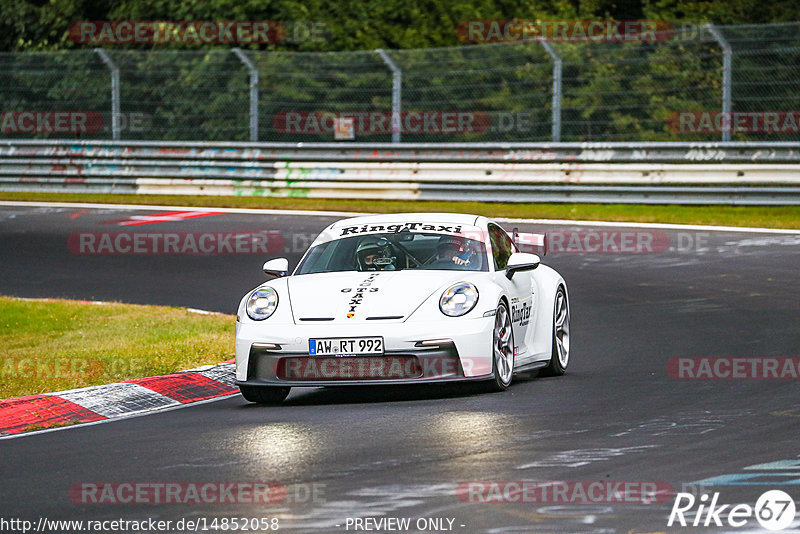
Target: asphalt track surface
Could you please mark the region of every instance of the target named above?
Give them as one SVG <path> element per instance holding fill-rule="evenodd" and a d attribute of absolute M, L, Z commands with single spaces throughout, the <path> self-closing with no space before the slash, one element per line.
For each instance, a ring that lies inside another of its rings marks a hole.
<path fill-rule="evenodd" d="M 719 492 L 719 503 L 754 503 L 763 490 L 779 488 L 800 499 L 800 406 L 798 380 L 703 380 L 670 378 L 667 360 L 682 357 L 797 357 L 800 340 L 800 235 L 665 230 L 672 250 L 647 254 L 551 253 L 544 260 L 562 273 L 569 285 L 572 308 L 571 364 L 564 378 L 523 378 L 504 393 L 484 394 L 458 388 L 295 389 L 282 407 L 257 407 L 236 396 L 216 402 L 124 420 L 0 441 L 0 517 L 30 519 L 161 519 L 243 517 L 280 517 L 280 530 L 300 532 L 346 532 L 348 518 L 407 518 L 452 518 L 452 532 L 650 532 L 666 530 L 673 498 L 656 503 L 578 502 L 468 503 L 456 496 L 456 488 L 464 481 L 663 481 L 676 490 Z M 0 206 L 0 294 L 28 297 L 59 297 L 187 306 L 233 313 L 241 296 L 261 281 L 263 254 L 180 255 L 80 255 L 66 247 L 70 234 L 83 232 L 235 232 L 265 230 L 279 232 L 293 266 L 309 239 L 335 218 L 317 216 L 228 214 L 133 227 L 102 224 L 146 211 Z M 91 482 L 277 482 L 287 487 L 287 499 L 281 504 L 75 504 L 68 495 L 74 483 Z M 677 531 L 760 532 L 753 518 L 744 527 L 672 528 Z M 522 231 L 587 231 L 587 227 L 519 225 Z M 696 481 L 729 474 L 728 484 L 696 488 Z M 742 485 L 729 485 L 741 472 L 758 475 Z M 799 530 L 797 518 L 788 532 Z"/>

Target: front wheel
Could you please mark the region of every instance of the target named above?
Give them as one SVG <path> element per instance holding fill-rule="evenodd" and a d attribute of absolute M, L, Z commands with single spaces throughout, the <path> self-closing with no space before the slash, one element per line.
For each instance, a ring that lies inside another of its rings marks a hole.
<path fill-rule="evenodd" d="M 247 401 L 260 404 L 269 405 L 276 405 L 281 403 L 288 395 L 290 391 L 291 387 L 257 386 L 238 386 L 242 395 Z"/>
<path fill-rule="evenodd" d="M 570 335 L 570 316 L 568 296 L 564 287 L 559 285 L 556 293 L 553 316 L 553 337 L 551 359 L 548 366 L 544 369 L 542 374 L 545 376 L 560 376 L 564 374 L 569 363 Z"/>
<path fill-rule="evenodd" d="M 489 384 L 490 391 L 502 391 L 508 388 L 511 382 L 513 374 L 514 356 L 513 334 L 510 315 L 506 303 L 501 301 L 497 308 L 495 315 L 495 324 L 493 330 L 492 350 L 493 366 L 493 377 Z"/>

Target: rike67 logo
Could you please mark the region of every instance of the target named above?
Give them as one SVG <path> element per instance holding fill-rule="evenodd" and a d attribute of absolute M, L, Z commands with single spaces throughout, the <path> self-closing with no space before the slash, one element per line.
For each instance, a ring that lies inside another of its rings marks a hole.
<path fill-rule="evenodd" d="M 719 504 L 720 492 L 715 492 L 709 501 L 709 495 L 704 493 L 698 498 L 691 494 L 682 492 L 677 494 L 668 520 L 667 526 L 697 527 L 726 526 L 737 528 L 746 526 L 754 517 L 763 529 L 774 531 L 782 530 L 791 525 L 795 518 L 796 507 L 794 501 L 790 495 L 780 490 L 770 490 L 762 494 L 757 500 L 754 507 L 748 504 Z"/>

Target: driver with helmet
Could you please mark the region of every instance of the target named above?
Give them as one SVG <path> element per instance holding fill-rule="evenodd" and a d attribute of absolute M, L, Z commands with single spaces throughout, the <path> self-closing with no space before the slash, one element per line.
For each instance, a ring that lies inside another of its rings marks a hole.
<path fill-rule="evenodd" d="M 388 244 L 384 247 L 379 246 L 375 241 L 368 240 L 360 243 L 357 248 L 356 255 L 358 269 L 362 271 L 391 270 L 395 270 L 394 259 L 388 249 Z"/>
<path fill-rule="evenodd" d="M 436 250 L 437 258 L 437 263 L 451 263 L 458 266 L 466 266 L 470 263 L 474 253 L 467 245 L 466 241 L 463 237 L 449 236 L 444 236 L 439 239 Z"/>

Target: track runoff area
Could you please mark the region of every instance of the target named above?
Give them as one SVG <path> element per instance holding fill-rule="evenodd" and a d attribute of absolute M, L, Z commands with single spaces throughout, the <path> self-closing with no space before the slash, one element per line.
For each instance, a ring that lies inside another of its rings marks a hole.
<path fill-rule="evenodd" d="M 520 377 L 505 394 L 481 394 L 456 388 L 299 388 L 279 407 L 261 408 L 236 396 L 99 424 L 79 425 L 2 440 L 3 530 L 58 530 L 54 521 L 79 521 L 60 530 L 182 531 L 206 528 L 277 529 L 298 532 L 398 531 L 415 532 L 655 532 L 669 528 L 695 532 L 749 532 L 767 529 L 799 530 L 795 510 L 800 469 L 796 445 L 800 416 L 797 400 L 798 354 L 797 258 L 800 252 L 800 235 L 795 231 L 590 222 L 500 220 L 523 234 L 548 232 L 550 247 L 544 259 L 568 280 L 572 307 L 572 359 L 566 376 L 558 378 Z M 350 214 L 106 205 L 3 203 L 0 207 L 0 293 L 23 297 L 53 297 L 170 305 L 233 313 L 241 296 L 264 280 L 260 268 L 266 256 L 286 256 L 294 266 L 313 238 L 326 225 Z"/>

